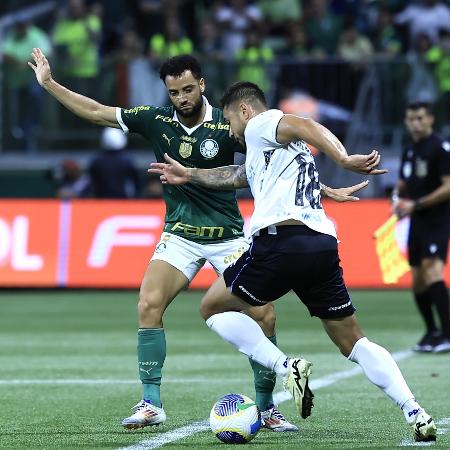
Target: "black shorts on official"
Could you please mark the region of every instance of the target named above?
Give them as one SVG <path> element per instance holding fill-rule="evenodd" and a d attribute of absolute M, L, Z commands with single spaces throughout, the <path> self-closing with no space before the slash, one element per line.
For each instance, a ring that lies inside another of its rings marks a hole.
<path fill-rule="evenodd" d="M 226 285 L 237 296 L 253 306 L 260 306 L 279 298 L 292 289 L 307 307 L 311 315 L 324 319 L 341 318 L 353 314 L 355 310 L 343 280 L 336 239 L 332 236 L 317 232 L 303 225 L 289 226 L 269 227 L 275 229 L 277 234 L 268 234 L 268 228 L 260 230 L 260 235 L 255 237 L 249 249 L 233 265 L 228 267 L 223 274 Z"/>
<path fill-rule="evenodd" d="M 445 263 L 447 260 L 448 248 L 448 244 L 450 236 L 450 223 L 445 220 L 432 220 L 425 218 L 415 216 L 411 217 L 409 234 L 408 239 L 408 251 L 409 265 L 417 267 L 421 265 L 421 261 L 425 258 L 430 258 L 437 257 Z"/>

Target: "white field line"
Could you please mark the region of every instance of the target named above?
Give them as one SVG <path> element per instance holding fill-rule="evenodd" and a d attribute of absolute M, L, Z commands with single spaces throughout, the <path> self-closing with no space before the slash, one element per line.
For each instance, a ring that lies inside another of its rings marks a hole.
<path fill-rule="evenodd" d="M 122 379 L 124 380 L 116 379 L 0 379 L 0 386 L 5 385 L 111 385 L 132 384 L 136 385 L 141 383 L 136 379 Z M 164 383 L 214 383 L 221 384 L 242 381 L 238 378 L 232 379 L 234 378 L 211 379 L 207 377 L 198 377 L 194 378 L 164 378 Z"/>
<path fill-rule="evenodd" d="M 145 450 L 154 449 L 190 436 L 199 432 L 205 431 L 209 429 L 209 419 L 204 421 L 196 422 L 144 440 L 130 446 L 120 448 L 119 450 Z M 311 390 L 317 390 L 331 385 L 341 380 L 361 374 L 362 370 L 358 366 L 349 370 L 337 372 L 315 380 L 311 380 L 310 384 Z M 291 398 L 289 393 L 284 391 L 274 394 L 274 403 L 279 404 Z M 392 354 L 396 362 L 412 356 L 413 352 L 409 350 L 397 352 Z"/>
<path fill-rule="evenodd" d="M 437 426 L 437 435 L 443 435 L 449 433 L 450 433 L 450 418 L 443 418 L 441 419 L 435 421 L 435 422 Z M 434 442 L 415 442 L 414 440 L 410 439 L 403 439 L 399 445 L 400 447 L 411 446 L 431 446 L 435 444 Z"/>

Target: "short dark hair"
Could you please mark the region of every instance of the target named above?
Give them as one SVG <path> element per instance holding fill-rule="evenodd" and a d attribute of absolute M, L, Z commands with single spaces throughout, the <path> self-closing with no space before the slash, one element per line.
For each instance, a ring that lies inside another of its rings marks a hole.
<path fill-rule="evenodd" d="M 195 79 L 200 80 L 202 76 L 201 66 L 196 58 L 190 55 L 185 54 L 183 55 L 179 55 L 168 59 L 161 65 L 160 70 L 160 78 L 164 83 L 166 76 L 170 76 L 177 77 L 181 76 L 183 72 L 187 71 L 191 72 Z"/>
<path fill-rule="evenodd" d="M 257 100 L 266 106 L 266 101 L 265 96 L 263 92 L 256 84 L 246 81 L 241 81 L 235 83 L 227 89 L 222 98 L 220 102 L 222 109 L 236 101 L 242 100 L 246 100 L 250 102 Z"/>
<path fill-rule="evenodd" d="M 427 114 L 433 114 L 433 109 L 432 104 L 427 102 L 422 101 L 418 101 L 416 102 L 412 102 L 407 105 L 405 111 L 412 110 L 412 111 L 416 111 L 422 108 L 426 110 Z"/>

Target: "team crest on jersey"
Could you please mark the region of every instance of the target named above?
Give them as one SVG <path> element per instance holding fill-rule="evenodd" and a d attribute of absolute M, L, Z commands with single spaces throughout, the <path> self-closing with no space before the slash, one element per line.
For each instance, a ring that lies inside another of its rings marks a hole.
<path fill-rule="evenodd" d="M 214 158 L 217 154 L 219 150 L 219 146 L 217 142 L 215 140 L 211 139 L 207 139 L 203 141 L 202 141 L 200 145 L 200 152 L 204 158 L 209 159 L 210 159 Z"/>
<path fill-rule="evenodd" d="M 192 144 L 191 144 L 187 142 L 182 142 L 180 143 L 179 152 L 180 156 L 181 156 L 184 158 L 188 158 L 192 153 Z"/>
<path fill-rule="evenodd" d="M 416 175 L 417 177 L 422 178 L 426 177 L 428 173 L 428 167 L 427 162 L 426 160 L 418 159 L 417 160 L 415 169 Z"/>

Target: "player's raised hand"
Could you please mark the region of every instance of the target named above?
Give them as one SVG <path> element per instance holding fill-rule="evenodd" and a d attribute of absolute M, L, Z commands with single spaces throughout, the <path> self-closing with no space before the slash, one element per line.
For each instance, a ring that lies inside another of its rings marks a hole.
<path fill-rule="evenodd" d="M 47 59 L 39 48 L 34 48 L 32 54 L 31 54 L 35 64 L 28 62 L 28 64 L 34 71 L 38 82 L 42 87 L 44 84 L 52 79 L 51 69 Z"/>
<path fill-rule="evenodd" d="M 151 163 L 147 172 L 160 175 L 160 179 L 163 184 L 167 184 L 176 185 L 185 184 L 189 182 L 189 169 L 185 167 L 175 160 L 170 157 L 165 152 L 164 157 L 167 163 Z"/>
<path fill-rule="evenodd" d="M 353 194 L 361 189 L 365 188 L 370 182 L 366 180 L 358 184 L 343 188 L 332 188 L 322 185 L 322 189 L 324 193 L 324 196 L 338 202 L 358 201 L 360 197 L 353 196 Z"/>
<path fill-rule="evenodd" d="M 370 154 L 366 155 L 358 154 L 348 155 L 347 159 L 344 164 L 343 167 L 354 172 L 370 175 L 377 175 L 387 173 L 387 169 L 377 169 L 378 166 L 381 160 L 381 156 L 378 151 L 374 150 Z"/>

